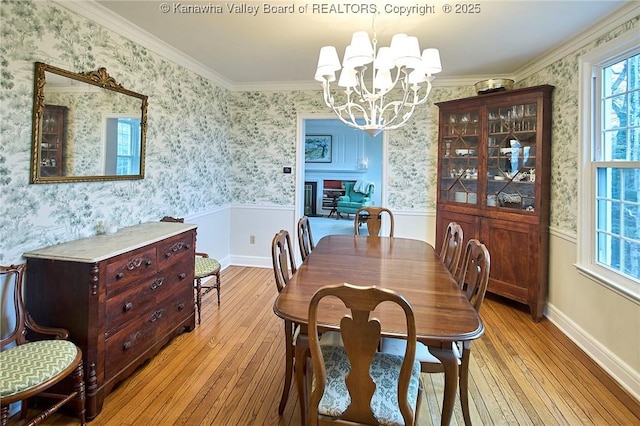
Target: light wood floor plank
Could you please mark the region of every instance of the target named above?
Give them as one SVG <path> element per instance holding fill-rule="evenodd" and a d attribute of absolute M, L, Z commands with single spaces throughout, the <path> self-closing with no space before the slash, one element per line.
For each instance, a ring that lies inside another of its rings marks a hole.
<path fill-rule="evenodd" d="M 106 399 L 102 413 L 92 422 L 91 426 L 114 425 L 154 426 L 159 425 L 263 425 L 296 426 L 301 423 L 295 383 L 291 388 L 284 416 L 278 416 L 277 410 L 284 381 L 284 322 L 272 313 L 276 291 L 272 270 L 233 266 L 222 271 L 221 306 L 217 305 L 215 290 L 204 296 L 201 325 L 191 332 L 178 336 L 155 357 L 118 386 Z M 485 335 L 472 345 L 469 386 L 471 419 L 474 425 L 640 425 L 640 402 L 634 400 L 548 320 L 533 323 L 524 307 L 490 295 L 485 301 L 481 313 L 486 329 Z M 424 398 L 420 415 L 420 426 L 439 425 L 444 382 L 442 374 L 423 374 Z M 78 424 L 70 412 L 55 415 L 43 424 L 63 426 Z M 464 424 L 458 396 L 451 425 L 460 426 Z M 17 418 L 11 418 L 9 425 L 22 424 Z"/>

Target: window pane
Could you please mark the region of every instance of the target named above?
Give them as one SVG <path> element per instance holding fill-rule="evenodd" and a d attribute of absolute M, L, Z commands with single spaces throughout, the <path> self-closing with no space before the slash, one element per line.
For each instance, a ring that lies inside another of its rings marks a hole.
<path fill-rule="evenodd" d="M 597 182 L 598 194 L 596 214 L 597 259 L 600 263 L 632 277 L 640 278 L 640 202 L 640 168 L 597 168 Z"/>
<path fill-rule="evenodd" d="M 627 105 L 627 98 L 626 93 L 614 97 L 605 99 L 603 103 L 603 113 L 602 122 L 603 130 L 607 130 L 622 127 L 626 127 L 627 123 L 626 109 Z"/>
<path fill-rule="evenodd" d="M 622 172 L 622 185 L 623 197 L 624 201 L 631 202 L 636 202 L 640 201 L 640 169 L 631 169 L 624 169 Z"/>
<path fill-rule="evenodd" d="M 640 53 L 628 59 L 629 77 L 629 90 L 636 90 L 640 89 Z"/>
<path fill-rule="evenodd" d="M 610 96 L 626 92 L 627 88 L 627 82 L 626 78 L 627 74 L 627 65 L 626 61 L 622 61 L 605 68 L 603 69 L 603 76 L 604 92 L 603 90 L 604 97 L 610 97 Z"/>
<path fill-rule="evenodd" d="M 623 252 L 622 261 L 623 264 L 621 270 L 624 273 L 632 277 L 636 278 L 640 278 L 640 250 L 638 250 L 638 242 L 624 241 L 622 247 Z"/>

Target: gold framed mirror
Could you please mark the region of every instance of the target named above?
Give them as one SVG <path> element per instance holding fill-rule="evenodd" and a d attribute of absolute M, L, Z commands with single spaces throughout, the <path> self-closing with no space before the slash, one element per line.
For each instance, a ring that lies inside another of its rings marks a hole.
<path fill-rule="evenodd" d="M 146 134 L 148 97 L 124 88 L 111 77 L 104 68 L 84 73 L 75 73 L 36 61 L 35 66 L 32 153 L 30 183 L 52 183 L 143 179 L 145 170 Z"/>

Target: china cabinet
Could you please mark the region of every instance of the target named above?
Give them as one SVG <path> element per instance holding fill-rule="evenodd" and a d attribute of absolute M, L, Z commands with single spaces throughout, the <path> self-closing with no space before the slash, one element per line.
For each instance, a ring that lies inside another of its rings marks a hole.
<path fill-rule="evenodd" d="M 553 86 L 544 85 L 528 88 L 481 95 L 474 97 L 437 103 L 439 111 L 438 185 L 436 239 L 441 242 L 449 222 L 456 221 L 463 227 L 465 242 L 476 237 L 487 246 L 491 255 L 491 270 L 488 291 L 528 305 L 534 322 L 542 319 L 547 291 L 548 269 L 548 243 L 550 176 L 550 100 Z"/>
<path fill-rule="evenodd" d="M 40 168 L 40 174 L 43 176 L 64 176 L 64 154 L 63 150 L 66 144 L 67 112 L 68 108 L 64 106 L 50 105 L 45 105 L 43 111 Z"/>
<path fill-rule="evenodd" d="M 27 260 L 26 301 L 28 309 L 37 323 L 60 325 L 70 331 L 69 339 L 81 348 L 85 370 L 87 419 L 93 419 L 100 413 L 105 398 L 112 389 L 158 352 L 171 339 L 184 331 L 194 330 L 195 318 L 193 287 L 196 225 L 160 222 L 150 222 L 121 229 L 112 235 L 98 235 L 23 253 Z"/>

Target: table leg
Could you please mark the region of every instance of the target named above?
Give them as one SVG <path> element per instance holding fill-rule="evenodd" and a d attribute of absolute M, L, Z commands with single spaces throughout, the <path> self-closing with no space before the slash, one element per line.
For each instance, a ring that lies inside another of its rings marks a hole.
<path fill-rule="evenodd" d="M 307 425 L 306 421 L 308 400 L 306 378 L 306 371 L 307 367 L 306 362 L 309 351 L 309 344 L 307 335 L 300 332 L 296 340 L 295 351 L 295 373 L 301 412 L 301 425 Z"/>
<path fill-rule="evenodd" d="M 444 368 L 445 380 L 443 404 L 441 422 L 441 426 L 449 425 L 452 417 L 457 390 L 458 380 L 458 361 L 451 349 L 445 349 L 429 347 L 429 351 L 437 358 L 440 360 Z"/>

